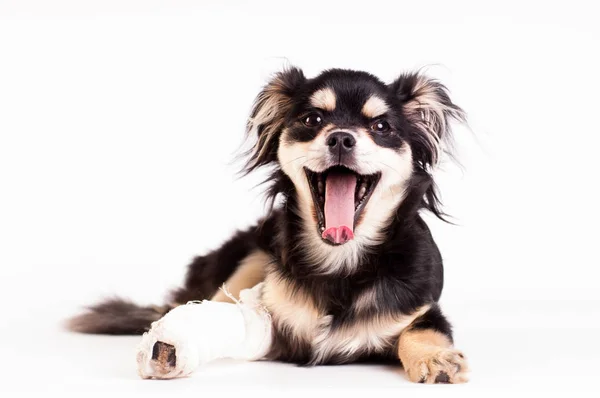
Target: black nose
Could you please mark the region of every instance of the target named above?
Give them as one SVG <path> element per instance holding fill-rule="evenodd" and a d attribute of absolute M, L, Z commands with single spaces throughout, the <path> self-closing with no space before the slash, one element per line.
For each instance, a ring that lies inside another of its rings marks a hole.
<path fill-rule="evenodd" d="M 352 134 L 345 132 L 333 132 L 327 139 L 327 144 L 331 153 L 337 154 L 341 154 L 348 153 L 352 151 L 356 143 L 356 141 Z"/>

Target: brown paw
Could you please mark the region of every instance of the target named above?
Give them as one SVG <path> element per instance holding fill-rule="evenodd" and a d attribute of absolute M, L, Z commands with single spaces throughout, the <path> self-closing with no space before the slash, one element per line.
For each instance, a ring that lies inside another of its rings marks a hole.
<path fill-rule="evenodd" d="M 413 363 L 406 366 L 406 371 L 410 380 L 414 382 L 433 384 L 455 384 L 467 382 L 468 380 L 467 376 L 468 368 L 466 360 L 464 356 L 460 351 L 448 348 L 448 349 L 435 350 L 426 354 L 421 358 Z"/>
<path fill-rule="evenodd" d="M 162 374 L 166 374 L 170 372 L 175 369 L 176 365 L 176 351 L 174 346 L 160 341 L 157 341 L 154 345 L 152 351 L 152 363 L 154 367 L 157 372 Z"/>

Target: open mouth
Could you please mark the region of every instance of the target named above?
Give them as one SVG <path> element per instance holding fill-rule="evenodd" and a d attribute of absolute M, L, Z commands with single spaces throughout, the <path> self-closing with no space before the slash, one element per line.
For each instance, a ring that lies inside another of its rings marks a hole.
<path fill-rule="evenodd" d="M 319 232 L 324 240 L 335 245 L 341 245 L 354 238 L 354 228 L 359 220 L 360 216 L 380 179 L 381 174 L 362 175 L 342 166 L 335 166 L 320 173 L 314 172 L 305 168 L 317 215 Z"/>

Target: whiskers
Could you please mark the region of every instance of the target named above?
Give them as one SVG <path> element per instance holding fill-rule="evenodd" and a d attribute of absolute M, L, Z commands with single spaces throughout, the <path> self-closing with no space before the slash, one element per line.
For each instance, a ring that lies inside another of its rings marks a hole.
<path fill-rule="evenodd" d="M 285 163 L 281 165 L 282 168 L 298 160 L 303 158 L 307 158 L 307 156 L 305 155 L 301 155 L 303 156 L 300 156 Z"/>

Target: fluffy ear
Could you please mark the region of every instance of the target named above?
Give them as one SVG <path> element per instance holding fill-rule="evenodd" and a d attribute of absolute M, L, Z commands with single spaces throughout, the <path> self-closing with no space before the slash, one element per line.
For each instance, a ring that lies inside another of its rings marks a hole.
<path fill-rule="evenodd" d="M 303 73 L 299 68 L 292 67 L 283 71 L 276 73 L 256 98 L 247 125 L 247 133 L 250 138 L 256 141 L 248 153 L 249 157 L 246 166 L 246 173 L 259 167 L 276 161 L 280 135 L 285 123 L 286 117 L 293 105 L 292 101 L 294 94 L 306 79 Z"/>
<path fill-rule="evenodd" d="M 440 82 L 417 73 L 402 74 L 395 82 L 389 85 L 402 105 L 403 111 L 409 122 L 416 129 L 417 135 L 415 139 L 416 159 L 420 160 L 424 165 L 435 165 L 440 157 L 442 149 L 441 145 L 442 141 L 449 141 L 451 132 L 449 123 L 452 118 L 460 122 L 465 122 L 465 112 L 451 101 L 447 88 Z"/>

